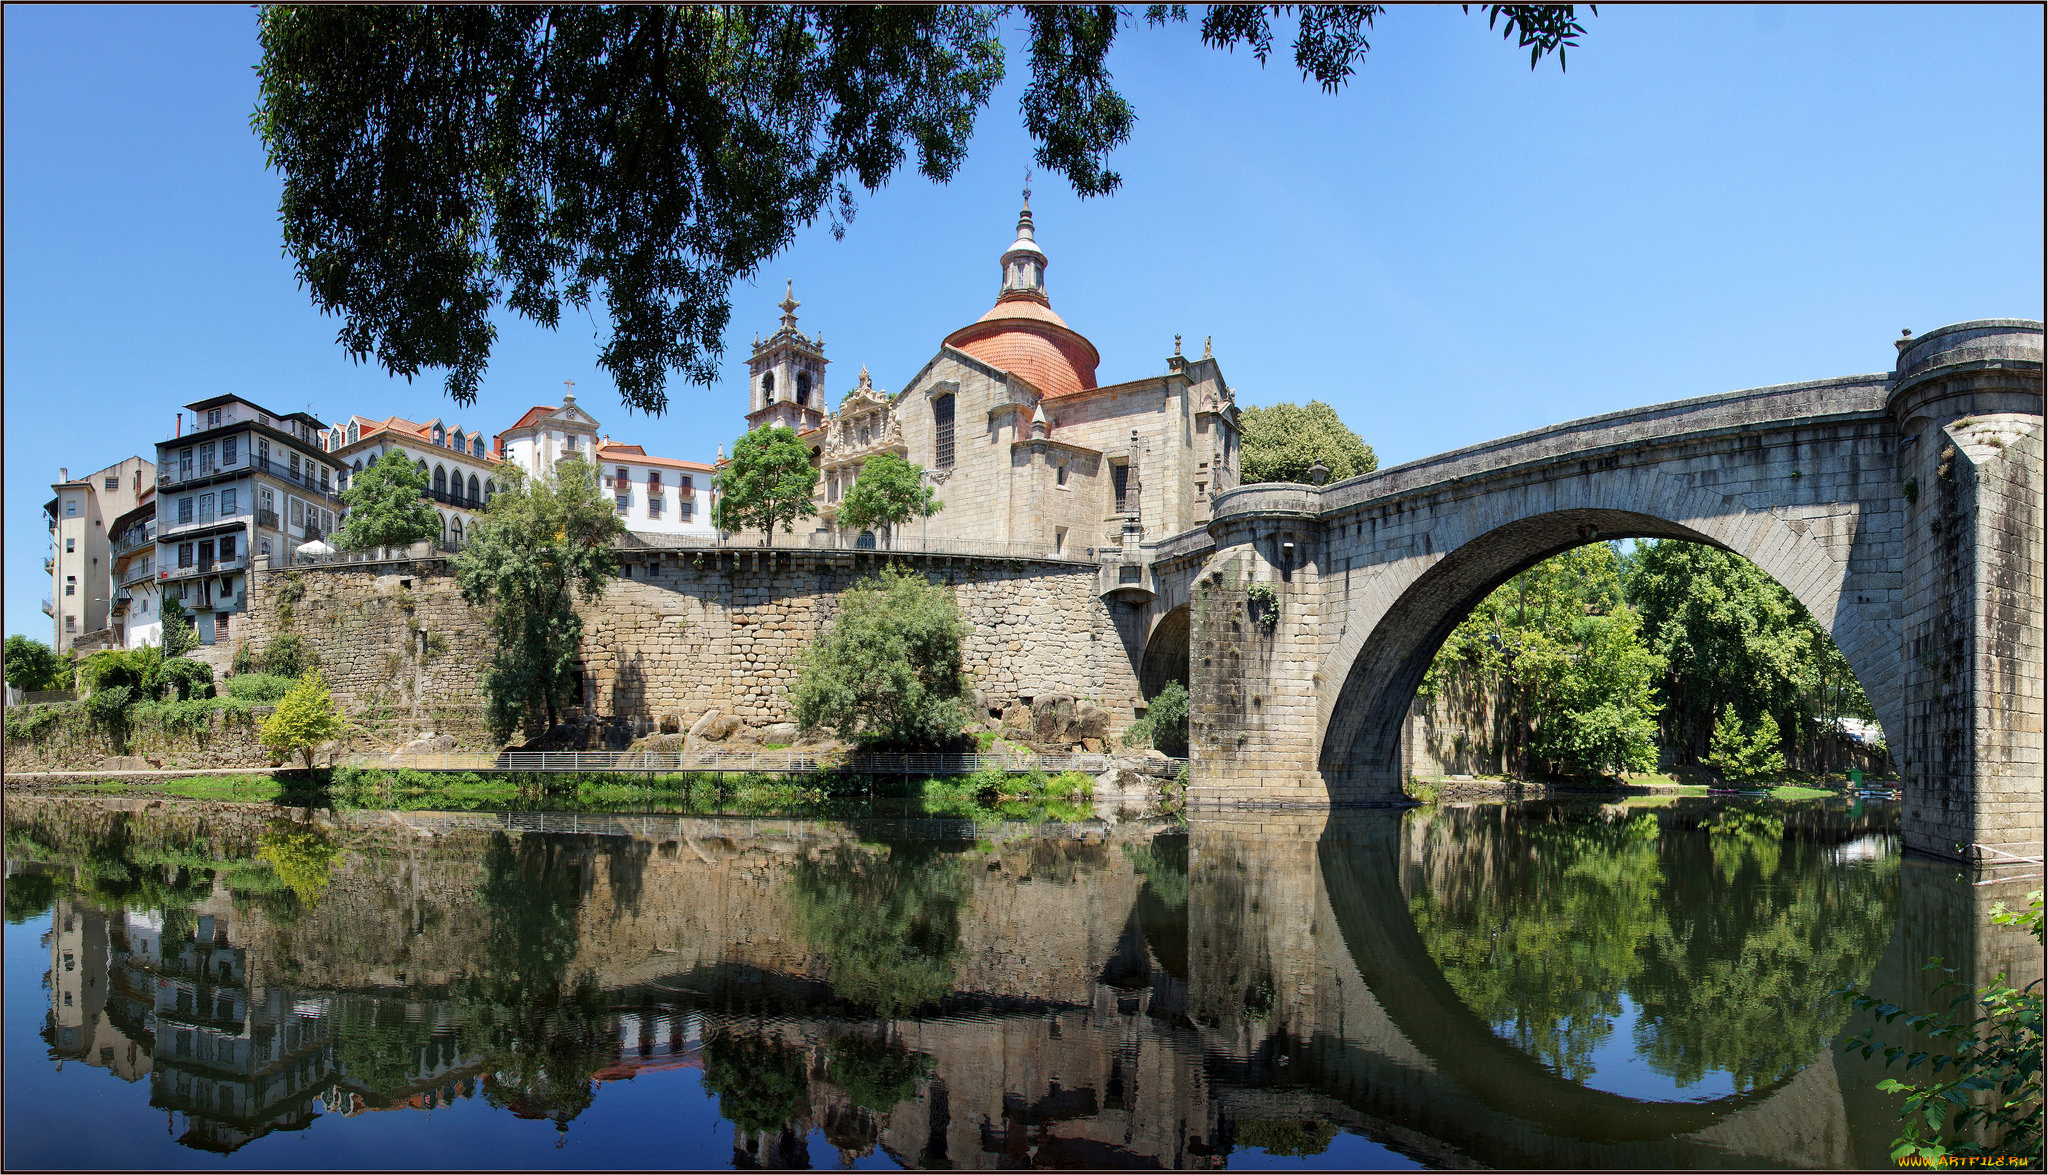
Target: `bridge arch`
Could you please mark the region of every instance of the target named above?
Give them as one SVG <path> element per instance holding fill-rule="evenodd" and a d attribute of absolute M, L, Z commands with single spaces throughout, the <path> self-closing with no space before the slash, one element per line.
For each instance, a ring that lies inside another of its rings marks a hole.
<path fill-rule="evenodd" d="M 1184 603 L 1167 611 L 1153 627 L 1147 639 L 1140 668 L 1139 683 L 1142 697 L 1150 701 L 1170 682 L 1178 681 L 1185 687 L 1189 685 L 1190 623 L 1190 606 Z"/>
<path fill-rule="evenodd" d="M 1373 581 L 1346 617 L 1345 635 L 1323 666 L 1323 681 L 1339 684 L 1321 699 L 1319 767 L 1332 790 L 1364 789 L 1368 796 L 1399 797 L 1402 735 L 1413 698 L 1433 658 L 1454 629 L 1493 590 L 1541 561 L 1590 542 L 1627 538 L 1669 539 L 1707 544 L 1748 558 L 1800 600 L 1835 640 L 1888 731 L 1898 731 L 1904 708 L 1898 690 L 1897 644 L 1855 608 L 1842 606 L 1842 564 L 1824 547 L 1770 512 L 1728 511 L 1715 496 L 1715 510 L 1658 513 L 1568 502 L 1501 522 L 1429 560 L 1382 564 L 1368 573 Z M 1692 494 L 1665 499 L 1683 508 Z M 1499 519 L 1501 512 L 1482 503 L 1478 509 Z"/>

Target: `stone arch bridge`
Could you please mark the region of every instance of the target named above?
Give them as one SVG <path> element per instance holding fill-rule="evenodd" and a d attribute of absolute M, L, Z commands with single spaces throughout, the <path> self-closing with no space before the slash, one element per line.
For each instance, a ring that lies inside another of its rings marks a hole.
<path fill-rule="evenodd" d="M 1327 486 L 1261 483 L 1219 495 L 1208 527 L 1145 546 L 1143 587 L 1118 589 L 1138 615 L 1125 631 L 1146 634 L 1137 672 L 1148 696 L 1174 677 L 1190 682 L 1194 804 L 1375 803 L 1400 800 L 1403 720 L 1425 669 L 1448 634 L 1488 592 L 1536 562 L 1589 541 L 1643 536 L 1704 542 L 1749 558 L 1793 592 L 1831 633 L 1872 700 L 1905 778 L 1904 836 L 1911 849 L 1962 857 L 1976 844 L 2041 851 L 2043 754 L 2043 325 L 2032 321 L 1983 319 L 1900 340 L 1894 371 L 1741 391 L 1600 416 L 1492 441 Z"/>

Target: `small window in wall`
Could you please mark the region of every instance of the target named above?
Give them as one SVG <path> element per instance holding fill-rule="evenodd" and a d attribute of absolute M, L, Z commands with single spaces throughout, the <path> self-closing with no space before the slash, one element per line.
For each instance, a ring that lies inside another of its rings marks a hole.
<path fill-rule="evenodd" d="M 352 421 L 347 427 L 346 434 L 347 443 L 352 444 L 356 443 L 360 438 L 360 429 L 357 423 Z"/>
<path fill-rule="evenodd" d="M 472 437 L 471 444 L 471 452 L 474 457 L 482 458 L 485 454 L 485 449 L 484 442 L 481 436 Z"/>
<path fill-rule="evenodd" d="M 112 475 L 104 478 L 104 488 L 108 491 L 117 491 L 119 487 L 119 479 L 118 475 Z"/>
<path fill-rule="evenodd" d="M 683 522 L 688 522 L 692 520 L 694 503 L 688 500 L 685 500 L 679 503 L 678 516 L 679 520 Z"/>
<path fill-rule="evenodd" d="M 1063 462 L 1056 466 L 1056 484 L 1060 486 L 1067 486 L 1069 468 L 1067 463 Z"/>
<path fill-rule="evenodd" d="M 1055 555 L 1063 554 L 1068 533 L 1068 527 L 1061 526 L 1055 528 Z"/>
<path fill-rule="evenodd" d="M 65 596 L 73 596 L 76 592 L 76 576 L 66 576 Z"/>
<path fill-rule="evenodd" d="M 1114 511 L 1119 514 L 1128 512 L 1127 492 L 1129 473 L 1128 463 L 1114 463 L 1111 468 L 1114 502 Z"/>
<path fill-rule="evenodd" d="M 75 545 L 76 541 L 75 537 L 67 537 L 65 541 L 66 543 L 66 552 L 71 553 L 75 552 Z"/>
<path fill-rule="evenodd" d="M 799 406 L 808 406 L 811 386 L 811 377 L 809 371 L 798 371 L 796 378 L 796 392 L 795 401 Z"/>
<path fill-rule="evenodd" d="M 65 503 L 65 513 L 67 517 L 76 516 L 77 512 L 77 501 L 68 499 Z"/>
<path fill-rule="evenodd" d="M 955 397 L 950 394 L 936 398 L 933 402 L 935 433 L 935 465 L 941 469 L 951 469 L 954 464 Z"/>
<path fill-rule="evenodd" d="M 646 516 L 651 519 L 658 519 L 662 517 L 664 499 L 658 496 L 649 496 Z"/>
<path fill-rule="evenodd" d="M 229 436 L 222 441 L 222 465 L 227 466 L 235 465 L 238 458 L 238 436 Z"/>

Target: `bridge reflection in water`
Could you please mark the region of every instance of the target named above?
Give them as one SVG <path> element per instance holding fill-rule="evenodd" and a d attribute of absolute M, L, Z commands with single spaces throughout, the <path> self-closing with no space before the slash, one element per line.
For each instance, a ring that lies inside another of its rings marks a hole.
<path fill-rule="evenodd" d="M 552 1122 L 560 1144 L 615 1083 L 682 1070 L 716 1098 L 736 1165 L 786 1166 L 883 1156 L 908 1166 L 1226 1167 L 1250 1148 L 1334 1163 L 1589 1167 L 1884 1166 L 1893 1113 L 1876 1065 L 1828 1046 L 1861 1027 L 1827 991 L 1853 983 L 1905 1004 L 1935 1004 L 1923 959 L 1938 953 L 1974 975 L 2040 973 L 2033 942 L 1987 924 L 1987 906 L 2021 887 L 1973 886 L 1952 867 L 1899 856 L 1892 811 L 1683 801 L 1660 808 L 1572 801 L 1394 811 L 1280 812 L 1110 827 L 596 818 L 583 833 L 504 832 L 492 817 L 343 812 L 295 826 L 244 813 L 24 800 L 9 803 L 9 917 L 48 918 L 49 992 L 8 990 L 9 1028 L 41 1032 L 53 1060 L 110 1070 L 139 1088 L 96 1107 L 103 1124 L 137 1119 L 125 1158 L 161 1165 L 171 1142 L 292 1166 L 310 1159 L 263 1140 L 326 1117 L 456 1106 Z M 365 1161 L 462 1166 L 461 1129 L 401 1115 L 406 1127 L 348 1139 Z M 608 1162 L 675 1163 L 671 1128 L 606 1142 Z M 72 1142 L 10 1113 L 8 1146 L 62 1163 Z M 60 1081 L 57 1068 L 9 1061 L 9 1091 L 38 1105 Z M 675 1114 L 708 1114 L 711 1101 L 684 1099 Z M 168 1111 L 173 1130 L 138 1127 Z"/>

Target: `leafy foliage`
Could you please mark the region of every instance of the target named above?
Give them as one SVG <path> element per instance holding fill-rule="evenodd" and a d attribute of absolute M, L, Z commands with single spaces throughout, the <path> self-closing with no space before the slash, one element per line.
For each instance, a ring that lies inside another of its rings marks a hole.
<path fill-rule="evenodd" d="M 866 745 L 931 746 L 956 738 L 962 726 L 967 683 L 962 654 L 964 627 L 952 590 L 901 568 L 890 567 L 862 580 L 840 596 L 837 618 L 803 655 L 792 699 L 796 720 L 805 732 L 822 728 Z"/>
<path fill-rule="evenodd" d="M 761 530 L 772 545 L 774 528 L 779 521 L 786 533 L 792 531 L 796 519 L 816 515 L 813 496 L 819 473 L 811 464 L 809 451 L 789 427 L 780 425 L 752 430 L 736 441 L 730 463 L 721 473 L 714 522 L 721 530 L 736 531 L 752 528 Z"/>
<path fill-rule="evenodd" d="M 318 657 L 298 634 L 288 632 L 276 635 L 267 644 L 259 661 L 261 671 L 265 674 L 295 679 L 318 667 Z"/>
<path fill-rule="evenodd" d="M 1179 681 L 1171 681 L 1149 700 L 1145 716 L 1132 724 L 1125 733 L 1124 742 L 1126 746 L 1149 745 L 1171 756 L 1179 757 L 1187 755 L 1189 698 L 1187 688 Z"/>
<path fill-rule="evenodd" d="M 1741 781 L 1768 779 L 1784 771 L 1784 754 L 1779 750 L 1780 733 L 1775 719 L 1768 714 L 1761 716 L 1753 731 L 1746 731 L 1732 702 L 1724 708 L 1721 719 L 1716 722 L 1712 736 L 1709 763 L 1727 779 Z"/>
<path fill-rule="evenodd" d="M 914 518 L 926 518 L 944 508 L 944 503 L 935 499 L 933 488 L 923 484 L 924 469 L 893 453 L 880 453 L 866 460 L 854 485 L 846 491 L 837 515 L 838 526 L 853 530 L 867 530 L 886 526 L 893 535 L 894 528 Z"/>
<path fill-rule="evenodd" d="M 702 1082 L 707 1095 L 718 1097 L 720 1114 L 733 1123 L 736 1133 L 743 1137 L 778 1131 L 801 1116 L 809 1088 L 803 1051 L 771 1036 L 748 1034 L 727 1030 L 715 1034 L 704 1043 L 705 1076 Z"/>
<path fill-rule="evenodd" d="M 104 649 L 89 655 L 78 663 L 78 681 L 83 688 L 94 694 L 113 687 L 125 687 L 132 701 L 152 700 L 163 691 L 166 662 L 158 648 L 146 645 L 132 650 Z"/>
<path fill-rule="evenodd" d="M 221 688 L 226 697 L 254 703 L 274 703 L 282 699 L 292 688 L 296 679 L 279 674 L 261 673 L 245 673 L 226 678 Z"/>
<path fill-rule="evenodd" d="M 1952 1042 L 1952 1052 L 1911 1051 L 1875 1040 L 1876 1024 L 1844 1044 L 1845 1051 L 1860 1051 L 1865 1058 L 1882 1051 L 1888 1067 L 1903 1057 L 1907 1074 L 1924 1064 L 1928 1080 L 1915 1084 L 1888 1077 L 1877 1088 L 1906 1096 L 1898 1114 L 1900 1126 L 1891 1154 L 1894 1162 L 1915 1158 L 1923 1162 L 2004 1155 L 2017 1157 L 2030 1167 L 2040 1167 L 2043 1157 L 2043 979 L 2035 976 L 2023 989 L 2014 989 L 2003 975 L 1975 992 L 1961 991 L 1943 1013 L 1915 1014 L 1847 987 L 1836 993 L 1859 1011 L 1869 1011 L 1889 1025 L 1905 1014 L 1905 1026 L 1937 1041 Z M 1993 922 L 2022 926 L 2040 943 L 2043 936 L 2043 892 L 2033 892 L 2026 910 L 2015 914 L 1998 905 L 1992 915 Z M 1936 990 L 1959 984 L 1958 968 L 1943 968 L 1951 975 Z M 1962 1137 L 1976 1126 L 1989 1137 L 1981 1140 Z M 1934 959 L 1927 966 L 1939 969 L 1942 960 Z"/>
<path fill-rule="evenodd" d="M 1304 1157 L 1323 1154 L 1339 1132 L 1335 1125 L 1323 1120 L 1243 1118 L 1235 1121 L 1235 1145 L 1255 1147 L 1273 1156 Z"/>
<path fill-rule="evenodd" d="M 574 668 L 581 651 L 583 624 L 573 607 L 575 599 L 598 599 L 619 564 L 612 545 L 625 529 L 612 504 L 600 494 L 594 469 L 581 456 L 562 463 L 546 481 L 529 480 L 508 465 L 505 482 L 490 509 L 471 526 L 470 539 L 455 561 L 459 588 L 467 603 L 491 607 L 489 625 L 496 647 L 482 680 L 492 731 L 501 739 L 518 726 L 551 730 L 559 724 L 561 709 L 576 702 Z"/>
<path fill-rule="evenodd" d="M 916 1096 L 919 1083 L 935 1069 L 934 1061 L 925 1054 L 911 1051 L 897 1042 L 860 1035 L 836 1037 L 826 1049 L 831 1079 L 843 1089 L 854 1106 L 884 1114 L 897 1105 Z"/>
<path fill-rule="evenodd" d="M 337 736 L 343 727 L 343 718 L 318 672 L 309 669 L 277 704 L 273 713 L 263 724 L 259 736 L 263 746 L 284 758 L 295 752 L 302 754 L 307 768 L 311 769 L 314 749 Z"/>
<path fill-rule="evenodd" d="M 160 651 L 165 660 L 183 656 L 199 646 L 196 619 L 186 611 L 181 598 L 167 591 L 163 595 L 159 616 L 162 632 Z"/>
<path fill-rule="evenodd" d="M 1319 459 L 1330 471 L 1332 482 L 1377 470 L 1377 459 L 1372 449 L 1340 420 L 1334 408 L 1316 399 L 1301 406 L 1286 401 L 1269 406 L 1248 408 L 1241 413 L 1242 435 L 1240 481 L 1245 484 L 1264 482 L 1309 482 L 1311 469 Z"/>
<path fill-rule="evenodd" d="M 1569 775 L 1651 771 L 1656 766 L 1655 683 L 1664 663 L 1640 640 L 1640 618 L 1622 600 L 1621 566 L 1611 544 L 1593 544 L 1563 553 L 1520 574 L 1488 595 L 1448 637 L 1426 675 L 1423 692 L 1434 695 L 1457 673 L 1471 674 L 1494 690 L 1509 706 L 1522 771 L 1539 763 Z"/>
<path fill-rule="evenodd" d="M 440 515 L 425 496 L 429 486 L 428 475 L 404 452 L 393 448 L 351 478 L 349 486 L 339 494 L 349 513 L 336 539 L 340 546 L 353 551 L 383 546 L 404 546 L 419 541 L 437 539 L 443 529 Z"/>
<path fill-rule="evenodd" d="M 598 359 L 633 410 L 664 412 L 669 371 L 708 386 L 730 310 L 729 285 L 784 248 L 823 212 L 839 234 L 856 212 L 852 184 L 877 192 L 915 150 L 920 174 L 945 183 L 963 162 L 975 119 L 1006 72 L 998 20 L 1014 12 L 1025 21 L 1031 76 L 1021 107 L 1039 166 L 1064 174 L 1082 196 L 1114 192 L 1121 178 L 1106 166 L 1108 153 L 1127 139 L 1137 116 L 1113 86 L 1105 61 L 1121 24 L 1136 18 L 1114 6 L 627 6 L 333 7 L 273 5 L 261 11 L 259 99 L 252 123 L 283 183 L 280 217 L 286 250 L 316 306 L 343 319 L 338 341 L 351 355 L 409 379 L 429 366 L 447 369 L 446 390 L 459 404 L 473 403 L 497 333 L 491 315 L 501 305 L 552 330 L 569 307 L 608 306 L 612 328 Z M 1201 25 L 1203 42 L 1226 49 L 1247 42 L 1263 63 L 1271 47 L 1271 15 L 1299 11 L 1296 62 L 1330 91 L 1350 77 L 1378 6 L 1213 6 Z M 1537 59 L 1572 45 L 1583 31 L 1570 6 L 1488 5 L 1484 10 Z M 1182 5 L 1153 5 L 1145 19 L 1156 24 L 1185 19 Z"/>
<path fill-rule="evenodd" d="M 4 670 L 6 683 L 24 691 L 44 691 L 70 688 L 72 677 L 71 666 L 47 645 L 30 637 L 17 634 L 6 638 L 4 649 Z"/>
<path fill-rule="evenodd" d="M 890 846 L 880 852 L 844 844 L 796 862 L 787 890 L 799 934 L 825 958 L 835 995 L 890 1017 L 933 1004 L 953 990 L 962 953 L 959 937 L 960 915 L 971 889 L 966 867 L 958 857 L 910 846 Z"/>
<path fill-rule="evenodd" d="M 161 683 L 181 701 L 210 698 L 215 695 L 215 685 L 211 666 L 188 658 L 181 657 L 162 662 L 159 672 Z"/>
<path fill-rule="evenodd" d="M 292 891 L 304 908 L 315 908 L 330 881 L 339 849 L 318 827 L 284 820 L 272 821 L 259 838 L 257 858 L 271 865 L 277 875 Z"/>

